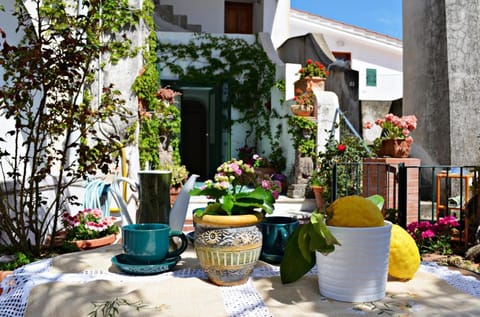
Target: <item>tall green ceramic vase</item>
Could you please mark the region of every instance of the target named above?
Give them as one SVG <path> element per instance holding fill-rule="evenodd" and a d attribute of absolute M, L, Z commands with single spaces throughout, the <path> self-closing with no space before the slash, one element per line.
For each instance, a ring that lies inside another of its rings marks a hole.
<path fill-rule="evenodd" d="M 171 207 L 170 202 L 170 197 L 171 171 L 161 170 L 147 170 L 138 172 L 140 189 L 139 198 L 139 208 L 137 212 L 136 219 L 136 223 L 158 223 L 169 224 L 169 220 Z"/>

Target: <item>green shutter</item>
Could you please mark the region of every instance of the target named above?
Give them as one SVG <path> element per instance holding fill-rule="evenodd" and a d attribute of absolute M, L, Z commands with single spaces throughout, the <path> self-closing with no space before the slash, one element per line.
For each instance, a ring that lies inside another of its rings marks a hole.
<path fill-rule="evenodd" d="M 377 77 L 376 74 L 376 69 L 371 69 L 367 68 L 366 71 L 366 86 L 374 86 L 375 88 L 376 84 Z"/>

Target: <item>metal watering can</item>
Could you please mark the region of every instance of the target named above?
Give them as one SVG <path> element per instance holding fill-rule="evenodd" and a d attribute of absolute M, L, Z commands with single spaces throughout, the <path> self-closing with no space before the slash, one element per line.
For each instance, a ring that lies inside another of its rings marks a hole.
<path fill-rule="evenodd" d="M 119 208 L 122 215 L 122 224 L 128 224 L 135 223 L 131 218 L 126 203 L 120 190 L 122 181 L 134 187 L 138 191 L 139 207 L 136 213 L 136 223 L 159 223 L 169 224 L 172 230 L 182 230 L 186 215 L 190 198 L 189 191 L 193 188 L 198 175 L 191 175 L 183 187 L 174 205 L 170 207 L 170 197 L 171 171 L 163 170 L 147 170 L 138 172 L 138 182 L 125 177 L 116 177 L 112 183 L 111 192 Z"/>

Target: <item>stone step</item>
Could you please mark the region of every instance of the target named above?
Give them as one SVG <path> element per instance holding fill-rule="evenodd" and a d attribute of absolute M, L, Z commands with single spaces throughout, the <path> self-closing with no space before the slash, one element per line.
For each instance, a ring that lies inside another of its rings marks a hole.
<path fill-rule="evenodd" d="M 195 24 L 188 24 L 188 16 L 184 15 L 178 15 L 174 13 L 174 7 L 171 5 L 162 5 L 156 3 L 155 8 L 155 17 L 161 19 L 165 22 L 169 23 L 186 31 L 197 32 L 201 32 L 201 25 Z M 156 20 L 156 28 L 160 28 L 162 30 L 161 26 L 165 24 Z"/>

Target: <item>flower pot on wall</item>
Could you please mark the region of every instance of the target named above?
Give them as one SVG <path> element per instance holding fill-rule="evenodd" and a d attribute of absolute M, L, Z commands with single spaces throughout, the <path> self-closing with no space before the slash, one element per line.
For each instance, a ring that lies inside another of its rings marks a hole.
<path fill-rule="evenodd" d="M 312 109 L 301 107 L 294 105 L 292 107 L 291 105 L 291 110 L 294 115 L 299 116 L 307 117 L 312 116 L 313 112 L 313 106 Z"/>
<path fill-rule="evenodd" d="M 308 92 L 312 92 L 313 88 L 314 87 L 318 87 L 319 89 L 323 91 L 325 90 L 325 86 L 326 78 L 318 77 L 305 77 L 298 80 L 294 83 L 295 93 L 295 95 L 299 95 Z"/>
<path fill-rule="evenodd" d="M 258 225 L 263 218 L 263 214 L 252 214 L 232 216 L 210 215 L 205 215 L 201 218 L 194 216 L 193 219 L 195 224 L 194 243 L 196 254 L 202 268 L 207 274 L 209 280 L 215 284 L 222 286 L 229 286 L 242 284 L 246 282 L 250 276 L 260 256 L 262 245 L 262 234 Z"/>
<path fill-rule="evenodd" d="M 324 209 L 324 199 L 322 195 L 324 190 L 324 188 L 323 186 L 313 185 L 311 187 L 316 201 L 316 205 L 318 210 L 321 211 Z"/>
<path fill-rule="evenodd" d="M 382 141 L 382 145 L 380 149 L 376 154 L 381 157 L 386 156 L 396 158 L 407 158 L 409 155 L 411 146 L 411 142 L 407 142 L 406 140 L 394 139 L 387 139 Z"/>

